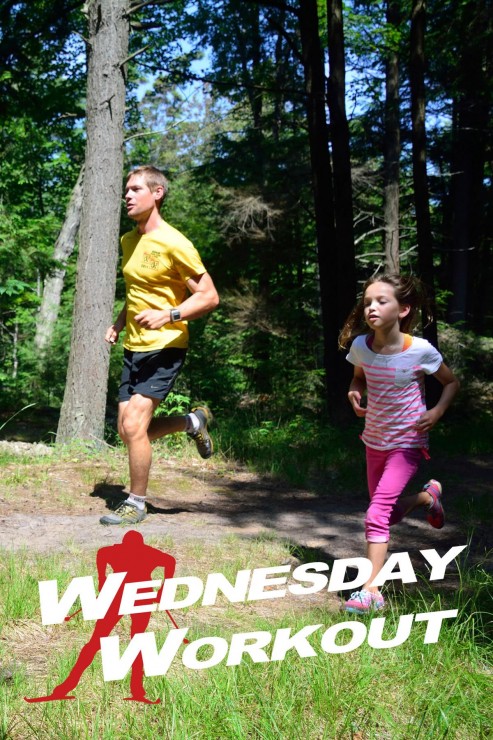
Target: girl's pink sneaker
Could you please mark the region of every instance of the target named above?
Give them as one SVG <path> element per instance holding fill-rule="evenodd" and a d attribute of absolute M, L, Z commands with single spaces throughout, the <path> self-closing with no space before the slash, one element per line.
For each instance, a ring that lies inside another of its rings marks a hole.
<path fill-rule="evenodd" d="M 437 480 L 432 479 L 423 486 L 423 490 L 427 491 L 432 498 L 432 500 L 428 508 L 428 512 L 426 516 L 426 519 L 434 528 L 441 529 L 444 525 L 445 518 L 443 506 L 441 502 L 442 492 L 442 486 Z"/>
<path fill-rule="evenodd" d="M 352 592 L 350 598 L 345 603 L 344 607 L 345 611 L 362 614 L 380 610 L 384 608 L 385 604 L 384 599 L 380 592 L 375 593 L 364 590 Z"/>

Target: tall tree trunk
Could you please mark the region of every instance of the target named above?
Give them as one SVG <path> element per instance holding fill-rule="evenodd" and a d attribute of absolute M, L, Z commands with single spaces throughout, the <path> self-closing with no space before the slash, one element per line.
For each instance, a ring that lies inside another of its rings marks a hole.
<path fill-rule="evenodd" d="M 424 337 L 438 348 L 433 262 L 433 244 L 429 204 L 428 182 L 426 164 L 425 92 L 425 56 L 424 47 L 426 12 L 426 0 L 413 0 L 411 27 L 411 49 L 410 72 L 412 129 L 412 153 L 414 196 L 417 233 L 419 270 L 421 278 L 429 290 L 431 317 L 423 309 L 422 320 Z M 440 397 L 441 387 L 434 377 L 427 375 L 425 380 L 427 407 L 433 407 Z"/>
<path fill-rule="evenodd" d="M 476 29 L 480 30 L 483 41 L 479 46 L 482 54 L 482 58 L 477 79 L 476 92 L 477 120 L 476 118 L 478 145 L 480 149 L 480 163 L 475 168 L 476 176 L 474 180 L 477 194 L 474 199 L 476 211 L 471 218 L 476 225 L 475 246 L 472 256 L 470 291 L 472 295 L 471 308 L 471 328 L 478 333 L 491 332 L 491 320 L 487 320 L 491 312 L 490 296 L 493 273 L 492 236 L 493 232 L 493 191 L 490 183 L 489 188 L 484 174 L 489 150 L 491 156 L 491 132 L 488 137 L 488 123 L 491 119 L 492 105 L 491 81 L 493 77 L 493 3 L 482 0 L 477 7 L 477 18 Z M 468 33 L 467 37 L 473 45 L 476 40 L 474 34 Z M 469 80 L 473 86 L 476 80 Z"/>
<path fill-rule="evenodd" d="M 342 0 L 327 0 L 328 34 L 329 66 L 330 71 L 328 83 L 328 102 L 330 117 L 330 134 L 332 145 L 335 220 L 337 247 L 337 321 L 340 329 L 356 301 L 356 284 L 352 189 L 349 128 L 346 114 L 345 99 L 345 60 Z M 350 366 L 344 361 L 343 371 Z"/>
<path fill-rule="evenodd" d="M 337 266 L 337 249 L 333 198 L 332 171 L 329 150 L 329 143 L 325 104 L 325 83 L 323 54 L 319 36 L 317 4 L 316 0 L 301 0 L 299 7 L 300 33 L 307 100 L 307 118 L 314 198 L 315 220 L 318 257 L 320 292 L 324 347 L 324 366 L 326 373 L 329 412 L 336 417 L 342 409 L 345 396 L 343 389 L 344 379 L 342 375 L 342 356 L 338 351 L 338 336 L 340 323 L 338 317 L 338 286 L 334 276 Z"/>
<path fill-rule="evenodd" d="M 247 92 L 253 124 L 251 136 L 251 156 L 255 164 L 255 177 L 260 186 L 261 197 L 268 202 L 266 167 L 264 104 L 263 92 L 257 88 L 262 71 L 263 57 L 260 5 L 252 3 L 244 18 L 236 20 L 236 43 L 241 62 L 241 78 Z M 264 331 L 258 331 L 251 340 L 256 361 L 256 365 L 252 379 L 256 393 L 269 395 L 272 390 L 271 375 L 269 367 L 271 351 L 271 335 Z M 272 249 L 267 239 L 258 253 L 259 272 L 258 277 L 258 292 L 261 301 L 267 301 L 270 290 L 273 261 Z M 248 22 L 248 30 L 244 26 L 242 20 Z"/>
<path fill-rule="evenodd" d="M 50 272 L 45 281 L 41 305 L 36 322 L 36 331 L 34 341 L 39 363 L 42 365 L 51 342 L 59 310 L 66 271 L 66 265 L 74 249 L 80 223 L 82 200 L 84 167 L 82 167 L 73 190 L 66 212 L 64 221 L 54 247 L 53 258 L 57 266 Z"/>
<path fill-rule="evenodd" d="M 88 45 L 87 120 L 86 168 L 81 222 L 78 267 L 71 346 L 65 392 L 57 434 L 57 443 L 63 443 L 75 438 L 86 440 L 103 437 L 109 361 L 109 346 L 104 343 L 105 330 L 111 323 L 115 289 L 123 162 L 123 128 L 125 104 L 125 84 L 123 64 L 128 55 L 129 25 L 127 15 L 130 0 L 89 0 L 87 5 L 89 33 Z"/>
<path fill-rule="evenodd" d="M 481 247 L 481 235 L 485 233 L 484 225 L 486 208 L 484 185 L 486 150 L 486 133 L 489 117 L 489 109 L 487 64 L 492 65 L 483 44 L 477 42 L 488 25 L 488 12 L 491 20 L 491 2 L 488 9 L 484 0 L 478 0 L 469 16 L 468 26 L 459 58 L 459 89 L 454 104 L 452 170 L 452 191 L 453 211 L 452 224 L 451 283 L 452 293 L 449 312 L 449 321 L 470 323 L 471 309 L 477 306 L 482 284 L 481 276 L 488 273 L 480 255 L 484 258 Z"/>
<path fill-rule="evenodd" d="M 386 85 L 385 114 L 384 148 L 384 246 L 386 272 L 399 273 L 399 190 L 400 168 L 400 109 L 399 86 L 399 60 L 397 51 L 393 48 L 388 51 L 385 65 Z M 387 0 L 387 23 L 397 29 L 400 22 L 399 4 L 393 0 Z"/>
<path fill-rule="evenodd" d="M 424 312 L 423 319 L 423 334 L 436 348 L 438 343 L 434 291 L 433 248 L 433 243 L 429 205 L 429 196 L 426 163 L 425 90 L 425 53 L 424 48 L 426 13 L 426 0 L 413 0 L 411 26 L 410 84 L 411 90 L 412 138 L 412 153 L 414 196 L 418 250 L 418 261 L 420 277 L 429 289 L 432 317 L 430 322 Z"/>

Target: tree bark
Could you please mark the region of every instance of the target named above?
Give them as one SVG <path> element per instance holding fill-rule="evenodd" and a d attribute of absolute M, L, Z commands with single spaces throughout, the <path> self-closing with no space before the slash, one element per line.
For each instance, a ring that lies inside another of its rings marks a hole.
<path fill-rule="evenodd" d="M 488 67 L 491 63 L 491 47 L 488 54 L 485 45 L 478 40 L 491 23 L 492 8 L 482 0 L 478 0 L 469 16 L 468 27 L 459 56 L 459 87 L 454 104 L 453 130 L 452 177 L 451 191 L 453 207 L 452 230 L 451 277 L 452 296 L 450 301 L 449 318 L 452 323 L 459 322 L 471 326 L 472 314 L 480 315 L 484 312 L 476 308 L 481 305 L 481 298 L 489 292 L 488 282 L 490 278 L 485 261 L 488 251 L 483 249 L 481 235 L 489 232 L 485 228 L 486 201 L 484 183 L 487 152 L 486 132 L 488 128 L 490 108 L 487 90 L 489 82 Z M 476 329 L 482 330 L 481 322 L 472 322 Z M 486 284 L 482 283 L 486 275 Z"/>
<path fill-rule="evenodd" d="M 315 219 L 324 349 L 324 363 L 329 411 L 333 416 L 337 416 L 342 407 L 341 399 L 345 401 L 341 363 L 342 356 L 338 351 L 339 322 L 338 317 L 338 286 L 334 276 L 337 269 L 337 248 L 333 196 L 332 171 L 329 149 L 329 140 L 325 106 L 325 83 L 323 54 L 319 38 L 317 0 L 301 0 L 299 8 L 300 32 L 307 104 L 307 117 L 314 200 Z"/>
<path fill-rule="evenodd" d="M 392 49 L 388 51 L 385 65 L 386 87 L 384 145 L 384 239 L 385 267 L 387 272 L 398 273 L 400 268 L 399 249 L 399 210 L 400 148 L 400 109 L 399 86 L 399 58 L 396 50 Z M 387 23 L 397 28 L 400 22 L 400 13 L 398 3 L 393 0 L 387 0 Z"/>
<path fill-rule="evenodd" d="M 412 134 L 412 153 L 414 196 L 418 250 L 418 261 L 420 276 L 430 292 L 430 305 L 432 316 L 431 322 L 424 312 L 423 317 L 423 335 L 436 347 L 438 343 L 434 292 L 433 243 L 429 205 L 429 196 L 427 170 L 425 111 L 425 53 L 424 48 L 426 13 L 426 0 L 413 0 L 411 26 L 411 48 L 410 71 Z"/>
<path fill-rule="evenodd" d="M 91 0 L 86 4 L 88 15 L 88 60 L 86 146 L 85 165 L 86 169 L 81 219 L 79 253 L 71 346 L 65 392 L 57 434 L 57 443 L 65 443 L 75 438 L 83 440 L 102 439 L 104 428 L 109 360 L 109 346 L 104 343 L 105 329 L 111 324 L 115 289 L 123 162 L 123 130 L 125 103 L 125 82 L 122 64 L 128 55 L 129 26 L 127 14 L 130 0 Z"/>
<path fill-rule="evenodd" d="M 327 0 L 329 67 L 328 94 L 328 102 L 330 117 L 330 135 L 332 146 L 335 222 L 337 246 L 337 322 L 340 329 L 356 301 L 356 283 L 353 217 L 352 182 L 350 152 L 350 138 L 345 103 L 345 60 L 342 0 Z M 344 370 L 347 365 L 344 360 Z"/>
<path fill-rule="evenodd" d="M 38 361 L 42 365 L 51 342 L 58 315 L 66 271 L 66 265 L 74 249 L 79 228 L 82 204 L 84 166 L 82 167 L 73 190 L 66 212 L 64 221 L 54 247 L 53 258 L 56 265 L 45 280 L 42 301 L 36 323 L 36 331 L 34 342 L 37 351 Z"/>

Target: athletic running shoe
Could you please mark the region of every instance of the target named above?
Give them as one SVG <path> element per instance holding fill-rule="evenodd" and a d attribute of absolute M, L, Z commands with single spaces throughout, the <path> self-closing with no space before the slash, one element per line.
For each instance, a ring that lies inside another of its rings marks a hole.
<path fill-rule="evenodd" d="M 376 593 L 363 590 L 352 592 L 350 598 L 345 603 L 344 607 L 345 611 L 355 613 L 364 614 L 382 610 L 385 605 L 384 597 L 378 592 Z"/>
<path fill-rule="evenodd" d="M 432 498 L 432 500 L 428 508 L 428 512 L 425 519 L 435 528 L 440 529 L 444 526 L 445 519 L 443 506 L 441 502 L 442 492 L 442 485 L 436 480 L 432 479 L 423 486 L 423 490 L 427 491 Z"/>
<path fill-rule="evenodd" d="M 144 520 L 147 516 L 147 512 L 145 507 L 141 511 L 135 504 L 128 500 L 125 500 L 119 505 L 115 511 L 100 518 L 100 523 L 104 525 L 112 525 L 129 526 L 137 524 Z"/>
<path fill-rule="evenodd" d="M 199 421 L 199 429 L 188 433 L 188 434 L 195 442 L 198 452 L 203 459 L 207 459 L 211 457 L 213 453 L 213 442 L 208 433 L 207 426 L 212 420 L 212 414 L 206 406 L 191 409 Z"/>

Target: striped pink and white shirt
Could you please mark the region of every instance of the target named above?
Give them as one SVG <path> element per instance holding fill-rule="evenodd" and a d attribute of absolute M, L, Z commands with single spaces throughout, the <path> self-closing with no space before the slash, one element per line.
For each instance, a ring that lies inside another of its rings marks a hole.
<path fill-rule="evenodd" d="M 442 355 L 427 341 L 418 337 L 412 337 L 412 343 L 400 353 L 385 355 L 374 352 L 368 345 L 367 341 L 372 335 L 362 335 L 355 338 L 346 359 L 351 363 L 363 369 L 367 385 L 367 410 L 362 438 L 365 444 L 372 448 L 382 450 L 397 448 L 424 448 L 428 446 L 428 434 L 416 431 L 414 425 L 426 409 L 424 387 L 424 374 L 436 373 L 442 363 Z"/>

